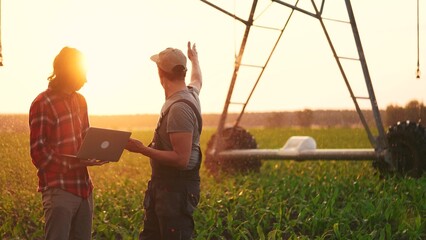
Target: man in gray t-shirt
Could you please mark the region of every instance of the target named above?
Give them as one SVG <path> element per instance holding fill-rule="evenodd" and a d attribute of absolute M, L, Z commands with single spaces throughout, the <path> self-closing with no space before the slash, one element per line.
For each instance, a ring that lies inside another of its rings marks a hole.
<path fill-rule="evenodd" d="M 199 90 L 190 86 L 187 89 L 179 91 L 175 93 L 167 99 L 162 108 L 162 116 L 169 109 L 166 119 L 163 120 L 161 125 L 158 130 L 158 134 L 163 144 L 163 150 L 173 150 L 173 146 L 169 138 L 169 134 L 183 132 L 192 132 L 192 149 L 188 164 L 185 169 L 188 170 L 194 168 L 197 163 L 200 156 L 199 147 L 200 138 L 199 125 L 196 114 L 187 103 L 181 102 L 175 102 L 181 99 L 186 99 L 192 103 L 196 107 L 196 111 L 201 112 L 199 97 L 198 99 Z"/>
<path fill-rule="evenodd" d="M 202 84 L 202 77 L 195 44 L 191 46 L 188 41 L 188 57 L 192 64 L 190 83 L 186 86 L 185 79 L 187 70 L 186 65 L 187 58 L 179 49 L 168 48 L 158 54 L 152 56 L 151 59 L 157 64 L 160 81 L 164 89 L 166 101 L 163 105 L 152 143 L 148 146 L 135 139 L 130 139 L 125 149 L 130 151 L 140 153 L 150 158 L 152 173 L 144 199 L 145 216 L 144 221 L 144 229 L 140 234 L 139 239 L 191 239 L 194 231 L 193 213 L 199 201 L 200 193 L 200 180 L 199 171 L 202 155 L 200 148 L 200 137 L 202 125 L 199 95 Z"/>

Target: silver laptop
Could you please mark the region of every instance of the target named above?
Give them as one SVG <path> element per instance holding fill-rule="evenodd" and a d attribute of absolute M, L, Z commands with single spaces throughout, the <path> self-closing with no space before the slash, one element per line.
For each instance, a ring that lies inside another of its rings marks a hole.
<path fill-rule="evenodd" d="M 66 155 L 63 156 L 76 157 L 82 159 L 94 159 L 106 161 L 117 162 L 120 158 L 127 143 L 130 137 L 131 132 L 123 131 L 101 128 L 90 127 L 76 156 Z"/>

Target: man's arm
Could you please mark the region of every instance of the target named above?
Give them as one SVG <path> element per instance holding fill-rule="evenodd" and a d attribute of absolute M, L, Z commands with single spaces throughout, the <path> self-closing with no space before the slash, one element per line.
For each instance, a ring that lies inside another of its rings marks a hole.
<path fill-rule="evenodd" d="M 199 93 L 200 89 L 201 91 L 202 83 L 202 77 L 201 70 L 199 65 L 198 54 L 197 52 L 195 43 L 194 43 L 191 48 L 191 44 L 192 43 L 188 42 L 188 57 L 191 62 L 192 65 L 191 78 L 189 85 L 197 89 Z"/>
<path fill-rule="evenodd" d="M 168 118 L 168 126 L 170 130 L 168 134 L 172 148 L 169 150 L 160 150 L 145 146 L 143 143 L 135 139 L 130 139 L 126 147 L 126 149 L 132 152 L 140 153 L 162 164 L 180 169 L 185 169 L 187 168 L 192 151 L 193 137 L 194 128 L 196 127 L 195 121 L 197 121 L 195 114 L 191 108 L 186 103 L 178 103 L 172 106 L 169 114 L 174 115 Z M 184 110 L 187 114 L 183 113 Z"/>
<path fill-rule="evenodd" d="M 191 152 L 192 148 L 192 133 L 188 132 L 177 132 L 169 134 L 173 149 L 172 151 L 160 150 L 154 149 L 146 146 L 141 142 L 135 139 L 131 139 L 126 147 L 127 150 L 134 152 L 140 153 L 150 158 L 154 159 L 160 163 L 168 166 L 173 167 L 180 169 L 185 169 L 188 165 Z"/>

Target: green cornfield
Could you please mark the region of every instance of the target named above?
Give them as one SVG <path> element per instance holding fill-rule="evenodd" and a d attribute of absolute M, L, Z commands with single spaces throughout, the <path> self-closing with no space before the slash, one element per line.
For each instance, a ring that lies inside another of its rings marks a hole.
<path fill-rule="evenodd" d="M 264 160 L 260 172 L 242 175 L 226 176 L 216 179 L 208 174 L 202 166 L 202 195 L 199 207 L 195 214 L 196 228 L 196 239 L 426 239 L 426 176 L 419 179 L 405 178 L 380 178 L 372 166 L 371 161 L 294 161 Z M 142 201 L 147 182 L 151 174 L 148 159 L 140 155 L 125 151 L 119 163 L 111 163 L 97 167 L 93 167 L 89 170 L 94 182 L 95 210 L 93 230 L 93 239 L 136 239 L 142 227 L 143 212 Z M 43 216 L 40 193 L 36 192 L 37 183 L 36 170 L 32 164 L 29 154 L 29 133 L 0 132 L 0 239 L 43 239 Z M 281 148 L 289 137 L 295 135 L 312 136 L 317 142 L 317 148 L 371 148 L 363 129 L 349 128 L 305 129 L 278 128 L 276 129 L 249 129 L 250 133 L 255 136 L 259 148 Z M 152 131 L 135 131 L 131 136 L 148 143 L 152 136 Z M 205 129 L 202 136 L 202 147 L 204 151 L 214 129 Z"/>

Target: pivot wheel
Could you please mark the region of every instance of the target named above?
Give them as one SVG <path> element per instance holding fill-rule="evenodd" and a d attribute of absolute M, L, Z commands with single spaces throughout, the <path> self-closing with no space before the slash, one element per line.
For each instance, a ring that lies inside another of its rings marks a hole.
<path fill-rule="evenodd" d="M 393 166 L 393 171 L 402 176 L 408 176 L 416 178 L 421 177 L 422 173 L 426 170 L 426 130 L 421 125 L 410 121 L 399 122 L 395 125 L 390 127 L 388 131 L 387 136 L 391 158 L 391 162 Z M 388 167 L 382 167 L 383 172 L 390 172 Z"/>
<path fill-rule="evenodd" d="M 217 144 L 216 149 L 213 149 L 215 141 L 216 141 L 217 133 L 212 136 L 207 145 L 206 156 L 204 165 L 212 175 L 216 175 L 222 172 L 231 174 L 236 173 L 258 172 L 261 166 L 261 162 L 260 160 L 248 157 L 243 159 L 226 159 L 220 158 L 217 154 L 211 153 L 213 152 L 217 153 L 224 150 L 241 149 L 256 149 L 257 145 L 256 141 L 253 136 L 244 129 L 240 127 L 231 127 L 223 129 L 221 138 Z"/>

